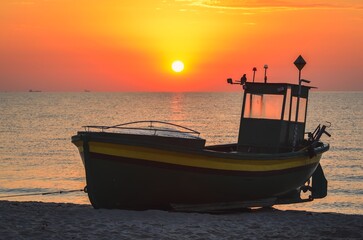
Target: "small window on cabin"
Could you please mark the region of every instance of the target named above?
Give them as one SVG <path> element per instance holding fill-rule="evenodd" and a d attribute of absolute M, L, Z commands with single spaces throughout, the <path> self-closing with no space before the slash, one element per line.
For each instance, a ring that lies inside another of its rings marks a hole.
<path fill-rule="evenodd" d="M 260 94 L 250 94 L 249 92 L 246 96 L 245 108 L 244 113 L 244 118 L 248 118 L 269 119 L 275 119 L 280 120 L 282 111 L 283 101 L 284 95 Z"/>
<path fill-rule="evenodd" d="M 298 118 L 298 122 L 305 122 L 305 117 L 307 104 L 307 100 L 304 98 L 300 98 L 299 111 Z"/>
<path fill-rule="evenodd" d="M 287 89 L 286 96 L 285 108 L 284 112 L 284 116 L 283 120 L 288 121 L 290 118 L 290 109 L 291 93 L 291 89 L 290 85 Z"/>
<path fill-rule="evenodd" d="M 305 122 L 306 105 L 307 101 L 305 98 L 300 98 L 299 105 L 298 122 Z M 291 121 L 294 122 L 296 121 L 296 117 L 297 99 L 298 99 L 297 97 L 293 97 L 292 100 Z"/>

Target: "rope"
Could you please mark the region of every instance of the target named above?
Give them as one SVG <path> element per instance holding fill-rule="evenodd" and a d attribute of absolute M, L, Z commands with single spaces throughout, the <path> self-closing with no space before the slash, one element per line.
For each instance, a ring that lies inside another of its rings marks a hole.
<path fill-rule="evenodd" d="M 57 191 L 51 192 L 35 193 L 20 194 L 8 195 L 4 196 L 0 196 L 0 199 L 3 198 L 21 197 L 25 196 L 29 196 L 44 195 L 58 194 L 69 193 L 74 192 L 85 191 L 85 189 L 76 189 L 78 190 L 73 190 Z"/>

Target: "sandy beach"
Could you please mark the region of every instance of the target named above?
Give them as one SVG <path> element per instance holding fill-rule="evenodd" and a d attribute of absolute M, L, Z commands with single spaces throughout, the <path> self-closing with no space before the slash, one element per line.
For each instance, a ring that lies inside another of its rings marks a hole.
<path fill-rule="evenodd" d="M 170 212 L 154 210 L 143 211 L 109 210 L 104 209 L 96 210 L 89 205 L 83 205 L 56 203 L 0 201 L 0 239 L 7 239 L 363 239 L 363 215 L 350 215 L 334 213 L 321 213 L 301 211 L 283 211 L 274 209 L 264 210 L 260 209 L 246 212 L 239 212 L 220 214 L 193 213 Z"/>

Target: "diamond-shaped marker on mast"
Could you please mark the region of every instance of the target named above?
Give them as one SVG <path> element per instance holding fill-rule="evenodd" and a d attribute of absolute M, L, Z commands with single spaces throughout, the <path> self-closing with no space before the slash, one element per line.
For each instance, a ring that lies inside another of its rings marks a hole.
<path fill-rule="evenodd" d="M 297 68 L 301 71 L 303 67 L 304 67 L 306 63 L 302 56 L 300 54 L 299 56 L 295 61 L 294 63 Z"/>

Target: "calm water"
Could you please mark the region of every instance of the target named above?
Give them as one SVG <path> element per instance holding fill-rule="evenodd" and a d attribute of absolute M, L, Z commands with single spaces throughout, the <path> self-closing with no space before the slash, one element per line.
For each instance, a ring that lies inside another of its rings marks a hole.
<path fill-rule="evenodd" d="M 84 125 L 109 125 L 138 120 L 156 120 L 169 121 L 192 128 L 202 133 L 202 137 L 207 138 L 207 144 L 215 144 L 236 142 L 238 129 L 242 94 L 238 93 L 0 93 L 0 197 L 8 195 L 41 192 L 80 189 L 85 186 L 85 173 L 77 150 L 69 140 Z M 333 125 L 327 130 L 332 134 L 331 138 L 324 136 L 322 140 L 331 143 L 331 150 L 323 156 L 322 165 L 329 183 L 328 197 L 310 203 L 281 206 L 280 209 L 300 209 L 316 211 L 327 211 L 363 214 L 363 92 L 313 92 L 308 110 L 308 119 L 307 130 L 314 130 L 318 124 L 328 121 Z M 59 202 L 84 203 L 89 204 L 87 195 L 81 192 L 76 193 L 8 198 L 0 198 L 0 200 Z"/>

